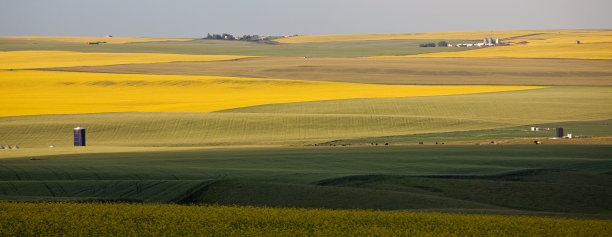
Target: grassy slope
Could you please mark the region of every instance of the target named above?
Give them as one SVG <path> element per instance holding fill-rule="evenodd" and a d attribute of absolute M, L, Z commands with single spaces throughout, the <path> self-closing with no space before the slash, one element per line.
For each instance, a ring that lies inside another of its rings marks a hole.
<path fill-rule="evenodd" d="M 61 199 L 73 200 L 94 199 L 175 202 L 341 208 L 420 209 L 480 209 L 503 210 L 507 208 L 523 210 L 577 213 L 607 213 L 612 211 L 612 205 L 606 197 L 612 192 L 609 171 L 612 165 L 609 155 L 611 146 L 515 146 L 382 147 L 337 148 L 291 148 L 210 150 L 69 155 L 40 157 L 36 161 L 25 158 L 0 160 L 0 191 L 2 199 L 14 200 Z M 351 178 L 357 175 L 385 174 L 383 181 Z M 330 181 L 343 177 L 351 182 Z M 541 168 L 544 172 L 521 172 Z M 367 180 L 370 185 L 353 185 Z M 514 198 L 499 198 L 514 193 Z M 429 177 L 443 174 L 452 176 Z M 580 202 L 589 197 L 590 202 Z M 322 186 L 312 186 L 317 182 Z"/>
<path fill-rule="evenodd" d="M 72 128 L 81 125 L 88 128 L 88 144 L 95 146 L 203 146 L 226 145 L 300 145 L 340 139 L 350 139 L 368 137 L 475 130 L 567 121 L 590 121 L 610 119 L 612 102 L 609 96 L 610 87 L 554 87 L 543 89 L 508 92 L 448 96 L 343 100 L 267 105 L 244 108 L 215 113 L 121 113 L 8 117 L 0 118 L 0 142 L 13 145 L 17 144 L 24 148 L 71 145 Z M 581 131 L 574 131 L 578 136 Z"/>
<path fill-rule="evenodd" d="M 117 44 L 85 45 L 81 43 L 58 42 L 52 41 L 35 41 L 0 38 L 0 51 L 31 50 L 58 50 L 84 52 L 106 52 L 129 53 L 164 53 L 187 54 L 211 54 L 234 55 L 267 56 L 306 57 L 355 57 L 389 55 L 405 55 L 447 51 L 456 51 L 469 50 L 465 48 L 450 48 L 446 47 L 424 48 L 417 47 L 420 43 L 433 42 L 430 40 L 398 40 L 376 41 L 344 42 L 311 43 L 286 45 L 282 44 L 270 44 L 246 42 L 207 40 L 195 40 L 187 42 L 162 42 L 140 43 Z"/>
<path fill-rule="evenodd" d="M 476 120 L 484 126 L 489 123 L 504 123 L 531 124 L 537 121 L 542 122 L 588 120 L 596 120 L 600 118 L 608 119 L 612 112 L 608 107 L 612 100 L 609 96 L 609 87 L 551 87 L 541 89 L 506 92 L 448 96 L 423 97 L 415 98 L 384 98 L 368 101 L 370 99 L 325 101 L 283 104 L 257 106 L 227 110 L 227 112 L 238 113 L 304 114 L 377 114 L 420 117 L 433 120 L 438 118 L 468 120 Z M 419 124 L 423 126 L 435 126 L 435 122 L 431 124 Z"/>
<path fill-rule="evenodd" d="M 535 170 L 525 170 L 498 175 L 480 176 L 428 176 L 422 177 L 379 175 L 355 176 L 326 180 L 319 182 L 325 186 L 366 188 L 380 190 L 431 193 L 436 193 L 442 196 L 449 197 L 503 207 L 542 211 L 581 212 L 595 213 L 603 211 L 608 213 L 612 208 L 612 203 L 607 198 L 612 192 L 610 185 L 612 181 L 612 176 L 608 174 L 597 175 L 587 174 L 575 171 L 559 170 L 533 169 Z"/>
<path fill-rule="evenodd" d="M 161 74 L 170 75 L 175 74 L 240 77 L 275 78 L 321 81 L 328 81 L 381 84 L 434 84 L 453 85 L 458 84 L 481 85 L 567 85 L 612 86 L 612 61 L 608 60 L 537 59 L 489 59 L 471 58 L 467 59 L 457 58 L 322 58 L 280 57 L 263 57 L 230 61 L 208 62 L 183 62 L 117 65 L 106 66 L 59 68 L 53 70 L 93 72 L 150 74 Z"/>
<path fill-rule="evenodd" d="M 575 145 L 571 146 L 555 145 L 505 145 L 501 146 L 409 146 L 387 147 L 350 147 L 252 148 L 218 149 L 210 150 L 198 149 L 183 151 L 130 152 L 103 154 L 79 154 L 52 156 L 42 156 L 32 160 L 27 157 L 0 160 L 2 167 L 2 180 L 24 181 L 35 180 L 173 180 L 243 179 L 255 181 L 308 184 L 319 180 L 361 174 L 418 175 L 490 175 L 525 169 L 563 169 L 598 174 L 610 171 L 610 146 L 598 145 Z"/>

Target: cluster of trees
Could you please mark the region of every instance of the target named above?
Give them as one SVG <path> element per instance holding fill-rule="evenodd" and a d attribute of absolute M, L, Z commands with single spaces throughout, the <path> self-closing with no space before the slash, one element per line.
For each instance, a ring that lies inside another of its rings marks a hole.
<path fill-rule="evenodd" d="M 432 42 L 430 43 L 423 43 L 418 46 L 422 47 L 436 47 L 436 44 Z"/>
<path fill-rule="evenodd" d="M 233 35 L 225 33 L 221 34 L 212 34 L 208 33 L 206 37 L 204 39 L 224 40 L 235 40 L 235 37 Z"/>
<path fill-rule="evenodd" d="M 418 45 L 421 47 L 436 47 L 436 43 L 431 42 L 429 43 L 425 43 Z M 444 41 L 439 41 L 437 44 L 438 47 L 446 47 L 448 46 L 448 42 Z"/>
<path fill-rule="evenodd" d="M 240 39 L 240 40 L 251 41 L 256 41 L 260 40 L 260 36 L 256 35 L 243 35 Z"/>
<path fill-rule="evenodd" d="M 233 35 L 225 33 L 221 34 L 212 34 L 208 33 L 206 37 L 203 39 L 222 40 L 235 40 L 254 41 L 259 41 L 261 37 L 258 35 L 244 35 L 241 37 L 234 37 Z"/>

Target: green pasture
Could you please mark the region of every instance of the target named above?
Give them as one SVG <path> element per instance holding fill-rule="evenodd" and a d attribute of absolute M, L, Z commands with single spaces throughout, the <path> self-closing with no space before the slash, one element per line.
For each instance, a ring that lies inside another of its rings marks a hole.
<path fill-rule="evenodd" d="M 0 39 L 0 51 L 33 50 L 55 50 L 85 52 L 144 53 L 202 54 L 227 55 L 272 56 L 299 57 L 353 57 L 395 55 L 406 55 L 436 52 L 461 51 L 470 49 L 468 48 L 430 47 L 423 48 L 418 46 L 422 43 L 437 42 L 441 40 L 396 40 L 374 41 L 339 42 L 292 44 L 286 44 L 270 43 L 196 39 L 192 41 L 182 42 L 159 42 L 112 44 L 88 45 L 83 43 L 48 41 L 4 39 Z"/>
<path fill-rule="evenodd" d="M 556 137 L 556 128 L 564 128 L 564 134 L 571 133 L 575 139 L 572 139 L 577 143 L 579 143 L 576 139 L 598 137 L 609 137 L 612 132 L 612 128 L 609 127 L 612 120 L 604 120 L 602 121 L 580 121 L 553 123 L 535 124 L 532 126 L 543 129 L 535 132 L 530 131 L 530 127 L 524 126 L 511 127 L 483 130 L 478 130 L 436 133 L 413 134 L 396 136 L 372 137 L 342 140 L 332 141 L 325 144 L 363 144 L 376 143 L 381 145 L 387 143 L 394 144 L 417 144 L 422 141 L 426 145 L 436 144 L 441 145 L 446 142 L 463 141 L 483 142 L 492 141 L 497 142 L 512 139 L 524 139 L 531 138 L 530 142 L 537 140 L 544 143 L 557 142 L 549 139 Z"/>
<path fill-rule="evenodd" d="M 185 203 L 348 209 L 378 209 L 391 210 L 406 209 L 496 213 L 505 214 L 522 211 L 534 214 L 545 212 L 554 215 L 582 215 L 606 217 L 612 210 L 612 201 L 608 198 L 612 193 L 611 158 L 612 147 L 608 145 L 534 145 L 462 146 L 337 147 L 269 148 L 224 149 L 157 152 L 124 152 L 100 154 L 80 154 L 0 159 L 0 199 L 25 201 L 46 200 L 70 200 L 75 201 L 96 200 L 144 202 Z"/>

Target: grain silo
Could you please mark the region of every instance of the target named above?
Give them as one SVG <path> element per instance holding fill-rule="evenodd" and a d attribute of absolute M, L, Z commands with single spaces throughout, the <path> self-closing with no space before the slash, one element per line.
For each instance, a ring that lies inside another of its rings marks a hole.
<path fill-rule="evenodd" d="M 564 135 L 563 128 L 557 128 L 556 131 L 556 137 L 560 138 L 564 137 Z"/>
<path fill-rule="evenodd" d="M 84 146 L 86 145 L 85 140 L 85 132 L 86 132 L 85 128 L 78 126 L 79 127 L 74 128 L 74 146 Z"/>

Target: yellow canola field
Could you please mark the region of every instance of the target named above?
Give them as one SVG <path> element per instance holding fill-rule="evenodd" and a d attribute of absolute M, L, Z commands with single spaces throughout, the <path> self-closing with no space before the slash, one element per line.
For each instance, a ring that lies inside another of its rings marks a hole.
<path fill-rule="evenodd" d="M 383 85 L 267 79 L 239 78 L 204 76 L 152 75 L 35 71 L 31 70 L 15 71 L 0 70 L 0 99 L 3 103 L 0 116 L 10 116 L 52 114 L 68 114 L 135 111 L 142 112 L 209 112 L 234 108 L 267 104 L 340 99 L 427 96 L 491 92 L 542 88 L 531 86 L 426 86 L 404 85 Z"/>
<path fill-rule="evenodd" d="M 164 62 L 187 61 L 207 61 L 230 60 L 248 57 L 249 56 L 223 55 L 195 55 L 173 54 L 143 53 L 89 53 L 65 51 L 10 51 L 6 52 L 0 52 L 0 69 L 29 69 L 42 68 L 63 67 L 86 66 L 112 65 L 119 64 L 153 63 Z"/>
<path fill-rule="evenodd" d="M 400 56 L 388 56 L 391 57 L 418 57 L 441 58 L 459 57 L 468 58 L 555 58 L 578 59 L 612 59 L 612 43 L 574 44 L 572 39 L 566 42 L 558 44 L 534 44 L 507 46 L 490 47 L 486 48 L 457 52 L 445 52 L 424 54 Z"/>
<path fill-rule="evenodd" d="M 481 58 L 561 58 L 584 59 L 612 59 L 612 31 L 574 31 L 542 32 L 536 35 L 525 36 L 502 41 L 511 45 L 507 46 L 502 46 L 479 48 L 472 50 L 456 52 L 442 52 L 416 55 L 394 56 L 381 56 L 384 57 L 458 57 Z M 580 41 L 580 44 L 576 44 L 576 40 Z"/>
<path fill-rule="evenodd" d="M 338 210 L 283 208 L 240 206 L 219 206 L 163 204 L 45 202 L 37 203 L 23 202 L 0 202 L 0 232 L 4 236 L 70 236 L 268 236 L 492 236 L 500 237 L 509 236 L 587 236 L 592 237 L 609 236 L 612 228 L 612 220 L 571 219 L 543 217 L 432 213 L 424 212 L 356 210 Z"/>
<path fill-rule="evenodd" d="M 443 52 L 417 55 L 395 56 L 380 56 L 384 57 L 449 57 L 524 58 L 563 58 L 586 59 L 612 59 L 612 30 L 516 30 L 514 31 L 492 31 L 493 38 L 500 38 L 502 42 L 510 44 L 510 46 L 494 47 L 455 52 Z M 482 40 L 486 37 L 489 37 L 491 32 L 485 31 L 465 31 L 461 32 L 445 32 L 377 34 L 331 35 L 312 35 L 282 38 L 275 40 L 282 43 L 299 43 L 345 41 L 384 40 L 410 39 L 421 40 L 444 40 L 459 43 L 463 40 Z M 581 44 L 574 44 L 577 39 Z"/>
<path fill-rule="evenodd" d="M 290 44 L 295 43 L 312 43 L 323 42 L 346 41 L 381 40 L 397 40 L 404 39 L 427 40 L 445 40 L 449 41 L 462 40 L 481 40 L 493 33 L 493 38 L 508 39 L 506 42 L 518 42 L 526 40 L 555 38 L 560 36 L 573 38 L 580 37 L 601 37 L 604 41 L 609 42 L 612 31 L 608 30 L 508 30 L 506 31 L 462 31 L 440 32 L 414 33 L 369 34 L 330 35 L 308 35 L 298 36 L 276 39 L 277 42 Z"/>
<path fill-rule="evenodd" d="M 4 37 L 0 37 L 0 39 L 7 39 L 26 40 L 49 41 L 70 42 L 75 43 L 98 42 L 105 42 L 111 44 L 136 43 L 145 42 L 151 42 L 174 41 L 189 41 L 195 39 L 189 38 L 150 38 L 128 37 L 75 37 L 53 36 L 8 36 Z"/>

